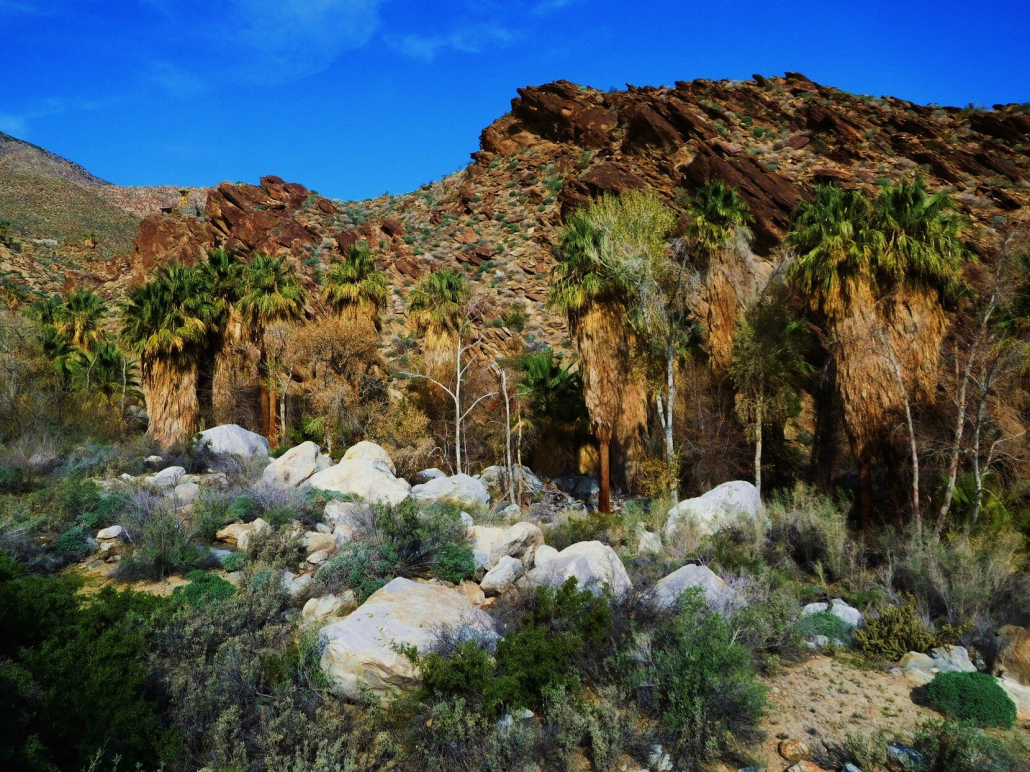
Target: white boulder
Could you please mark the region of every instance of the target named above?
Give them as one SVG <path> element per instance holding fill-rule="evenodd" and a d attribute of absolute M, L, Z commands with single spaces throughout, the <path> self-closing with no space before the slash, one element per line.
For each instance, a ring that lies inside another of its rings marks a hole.
<path fill-rule="evenodd" d="M 199 498 L 200 492 L 200 487 L 196 482 L 189 481 L 185 482 L 181 482 L 174 487 L 174 494 L 175 504 L 179 507 L 183 507 L 194 502 Z"/>
<path fill-rule="evenodd" d="M 206 443 L 211 451 L 217 455 L 224 456 L 236 456 L 248 459 L 256 459 L 267 460 L 269 451 L 269 445 L 268 440 L 260 435 L 245 429 L 235 424 L 228 424 L 214 427 L 200 433 L 200 444 Z"/>
<path fill-rule="evenodd" d="M 372 527 L 372 512 L 368 505 L 360 502 L 343 502 L 336 500 L 332 500 L 327 503 L 324 512 L 324 517 L 332 527 L 331 531 L 337 545 L 341 546 L 369 534 Z"/>
<path fill-rule="evenodd" d="M 121 539 L 124 533 L 124 528 L 119 525 L 114 525 L 100 530 L 96 535 L 96 541 L 111 541 Z"/>
<path fill-rule="evenodd" d="M 369 503 L 383 503 L 395 505 L 409 497 L 410 487 L 406 480 L 395 478 L 393 463 L 379 446 L 369 442 L 363 442 L 351 448 L 339 463 L 314 474 L 305 482 L 304 486 L 358 497 Z M 386 458 L 370 458 L 377 454 L 374 448 Z M 350 453 L 363 445 L 357 454 Z"/>
<path fill-rule="evenodd" d="M 241 551 L 247 550 L 254 536 L 271 530 L 271 525 L 260 517 L 249 523 L 234 523 L 217 530 L 216 539 L 237 547 Z"/>
<path fill-rule="evenodd" d="M 328 468 L 332 463 L 330 457 L 322 453 L 318 445 L 310 440 L 292 448 L 278 458 L 272 460 L 264 470 L 261 481 L 265 485 L 283 487 L 297 487 L 313 475 Z"/>
<path fill-rule="evenodd" d="M 463 507 L 487 506 L 490 501 L 490 495 L 485 485 L 480 481 L 466 474 L 459 474 L 449 477 L 436 478 L 411 488 L 411 495 L 417 499 L 430 502 L 454 504 Z"/>
<path fill-rule="evenodd" d="M 665 540 L 669 542 L 681 526 L 688 524 L 697 529 L 698 535 L 711 535 L 726 526 L 745 520 L 753 521 L 760 518 L 764 520 L 764 510 L 759 492 L 755 486 L 746 481 L 733 481 L 719 485 L 701 496 L 682 501 L 670 509 L 665 527 Z"/>
<path fill-rule="evenodd" d="M 326 596 L 310 598 L 305 604 L 301 613 L 303 617 L 315 621 L 338 616 L 345 616 L 358 607 L 353 591 L 347 590 L 338 596 L 331 594 Z"/>
<path fill-rule="evenodd" d="M 525 565 L 533 565 L 534 555 L 538 547 L 544 544 L 544 534 L 537 525 L 527 522 L 519 522 L 505 529 L 495 539 L 491 550 L 489 564 L 492 569 L 505 556 L 520 558 Z"/>
<path fill-rule="evenodd" d="M 535 552 L 534 559 L 534 566 L 541 566 L 551 561 L 560 554 L 557 549 L 549 545 L 544 544 L 538 547 Z"/>
<path fill-rule="evenodd" d="M 396 469 L 392 460 L 387 451 L 377 444 L 370 441 L 361 441 L 348 449 L 343 456 L 343 461 L 352 461 L 381 462 L 387 466 L 392 474 L 396 475 Z"/>
<path fill-rule="evenodd" d="M 813 614 L 827 611 L 853 627 L 860 627 L 863 623 L 863 614 L 861 612 L 840 599 L 833 599 L 832 602 L 817 602 L 808 604 L 802 609 L 801 616 L 807 616 Z"/>
<path fill-rule="evenodd" d="M 485 571 L 492 567 L 491 559 L 495 545 L 502 536 L 506 529 L 490 526 L 472 526 L 467 529 L 477 567 Z"/>
<path fill-rule="evenodd" d="M 708 605 L 718 610 L 728 608 L 735 600 L 735 594 L 725 581 L 706 566 L 689 564 L 682 567 L 658 581 L 649 595 L 649 599 L 654 608 L 664 611 L 674 608 L 680 597 L 690 588 L 700 588 Z"/>
<path fill-rule="evenodd" d="M 438 478 L 447 477 L 446 473 L 438 468 L 435 467 L 422 470 L 418 472 L 411 478 L 414 484 L 422 484 Z"/>
<path fill-rule="evenodd" d="M 396 578 L 375 593 L 360 607 L 343 620 L 327 625 L 320 633 L 325 646 L 321 660 L 322 669 L 345 697 L 359 698 L 362 684 L 381 694 L 416 683 L 417 675 L 409 660 L 398 650 L 398 646 L 413 646 L 420 651 L 426 651 L 434 642 L 443 628 L 454 628 L 472 635 L 494 636 L 492 620 L 485 612 L 477 608 L 461 590 L 425 584 L 402 578 Z"/>
<path fill-rule="evenodd" d="M 524 564 L 517 558 L 505 555 L 486 574 L 480 582 L 480 587 L 486 595 L 499 595 L 509 591 L 524 572 Z"/>
<path fill-rule="evenodd" d="M 632 590 L 632 584 L 620 559 L 612 548 L 597 541 L 575 543 L 541 565 L 539 563 L 528 575 L 529 583 L 534 586 L 547 586 L 558 589 L 568 578 L 576 577 L 580 589 L 588 589 L 599 595 L 607 586 L 615 596 L 623 596 Z"/>
<path fill-rule="evenodd" d="M 315 531 L 307 531 L 301 539 L 301 542 L 306 554 L 310 556 L 314 553 L 321 551 L 329 553 L 336 552 L 337 544 L 332 534 Z"/>
<path fill-rule="evenodd" d="M 523 492 L 534 494 L 540 493 L 543 489 L 543 482 L 531 470 L 524 466 L 513 465 L 512 470 L 513 482 L 517 491 L 521 477 L 521 488 Z M 478 478 L 489 488 L 496 488 L 502 491 L 507 491 L 507 470 L 505 466 L 495 465 L 483 469 Z"/>
<path fill-rule="evenodd" d="M 638 540 L 637 551 L 637 555 L 659 555 L 664 552 L 661 537 L 659 534 L 645 530 L 640 532 Z"/>
<path fill-rule="evenodd" d="M 145 482 L 153 487 L 165 489 L 174 487 L 185 473 L 185 469 L 180 466 L 170 466 L 154 474 L 144 478 Z"/>

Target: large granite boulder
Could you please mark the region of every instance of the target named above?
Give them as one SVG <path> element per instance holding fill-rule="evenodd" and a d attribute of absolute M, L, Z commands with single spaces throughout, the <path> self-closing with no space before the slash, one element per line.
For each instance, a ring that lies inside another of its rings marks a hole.
<path fill-rule="evenodd" d="M 689 589 L 700 588 L 708 605 L 717 610 L 722 610 L 731 606 L 735 599 L 735 594 L 725 581 L 706 566 L 690 564 L 682 567 L 660 580 L 648 595 L 649 602 L 658 610 L 667 611 L 675 607 L 680 597 Z"/>
<path fill-rule="evenodd" d="M 491 618 L 471 602 L 461 590 L 421 583 L 397 577 L 375 593 L 360 607 L 343 620 L 328 625 L 321 630 L 321 639 L 326 643 L 320 666 L 343 695 L 350 698 L 359 698 L 362 684 L 381 694 L 416 683 L 417 675 L 409 660 L 398 650 L 398 646 L 413 646 L 420 651 L 427 651 L 444 628 L 454 630 L 461 634 L 490 637 L 496 636 Z"/>
<path fill-rule="evenodd" d="M 469 508 L 489 505 L 490 499 L 489 491 L 482 482 L 466 474 L 459 474 L 448 477 L 436 478 L 411 488 L 411 495 L 417 499 L 429 502 L 454 504 L 458 506 Z"/>
<path fill-rule="evenodd" d="M 217 530 L 216 539 L 236 547 L 242 551 L 247 550 L 254 536 L 271 531 L 271 525 L 260 517 L 249 523 L 234 523 Z"/>
<path fill-rule="evenodd" d="M 487 572 L 480 583 L 481 590 L 487 595 L 499 595 L 509 591 L 514 587 L 515 583 L 524 573 L 524 566 L 522 561 L 517 558 L 505 555 L 498 561 L 496 565 Z"/>
<path fill-rule="evenodd" d="M 578 542 L 563 550 L 543 564 L 535 567 L 528 575 L 529 584 L 536 587 L 543 586 L 558 588 L 569 578 L 575 577 L 580 588 L 599 594 L 607 588 L 618 598 L 632 591 L 632 584 L 620 559 L 612 548 L 598 541 Z"/>
<path fill-rule="evenodd" d="M 665 541 L 670 542 L 681 527 L 690 525 L 700 536 L 711 535 L 724 527 L 744 521 L 764 520 L 764 510 L 759 492 L 755 486 L 746 481 L 733 481 L 719 485 L 701 496 L 682 501 L 670 509 L 665 527 Z"/>
<path fill-rule="evenodd" d="M 307 441 L 289 450 L 277 459 L 273 459 L 265 469 L 262 475 L 261 484 L 282 487 L 297 487 L 307 480 L 316 473 L 325 470 L 333 464 L 330 457 L 322 453 L 318 445 L 312 441 Z"/>
<path fill-rule="evenodd" d="M 537 525 L 527 522 L 519 522 L 505 529 L 495 539 L 491 550 L 490 565 L 495 566 L 503 557 L 508 556 L 521 559 L 525 565 L 532 567 L 536 550 L 544 544 L 544 536 L 542 531 Z"/>
<path fill-rule="evenodd" d="M 862 627 L 864 620 L 864 616 L 859 610 L 851 606 L 841 599 L 834 599 L 830 602 L 818 602 L 807 604 L 802 610 L 802 616 L 806 616 L 817 613 L 826 612 L 830 612 L 835 616 L 853 627 Z"/>
<path fill-rule="evenodd" d="M 260 435 L 233 424 L 227 424 L 214 427 L 200 433 L 200 444 L 207 444 L 212 453 L 221 456 L 235 456 L 247 459 L 267 460 L 269 452 L 269 441 Z"/>
<path fill-rule="evenodd" d="M 543 482 L 528 467 L 515 465 L 512 468 L 513 484 L 518 488 L 520 477 L 523 492 L 537 494 L 543 490 Z M 495 465 L 486 468 L 478 475 L 478 479 L 491 489 L 496 489 L 500 494 L 507 491 L 507 470 L 505 466 Z"/>
<path fill-rule="evenodd" d="M 311 488 L 336 492 L 360 498 L 369 503 L 384 503 L 395 505 L 408 498 L 411 489 L 406 480 L 396 478 L 393 464 L 385 450 L 370 442 L 361 442 L 349 449 L 340 462 L 312 475 L 303 485 Z"/>
<path fill-rule="evenodd" d="M 995 635 L 995 650 L 993 658 L 993 670 L 995 675 L 1001 676 L 1030 688 L 1030 633 L 1022 627 L 1007 625 L 1000 628 Z"/>

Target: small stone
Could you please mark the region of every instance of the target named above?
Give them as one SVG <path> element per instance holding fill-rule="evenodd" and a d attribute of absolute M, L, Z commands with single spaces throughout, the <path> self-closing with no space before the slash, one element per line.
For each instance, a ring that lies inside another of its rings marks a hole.
<path fill-rule="evenodd" d="M 329 551 L 322 549 L 314 552 L 307 557 L 307 562 L 313 565 L 320 565 L 328 560 L 329 556 Z"/>
<path fill-rule="evenodd" d="M 807 745 L 801 740 L 790 738 L 781 741 L 778 746 L 778 751 L 783 758 L 790 762 L 798 762 L 804 760 L 810 755 L 810 751 Z"/>

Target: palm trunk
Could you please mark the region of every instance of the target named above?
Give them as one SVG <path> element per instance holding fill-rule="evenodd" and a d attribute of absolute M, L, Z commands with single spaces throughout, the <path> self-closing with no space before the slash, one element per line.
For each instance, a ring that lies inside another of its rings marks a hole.
<path fill-rule="evenodd" d="M 599 440 L 599 461 L 600 465 L 599 476 L 599 495 L 598 508 L 599 512 L 606 514 L 611 512 L 610 487 L 609 450 L 609 442 L 605 440 Z"/>
<path fill-rule="evenodd" d="M 860 529 L 863 533 L 867 533 L 871 527 L 874 498 L 871 464 L 871 460 L 866 457 L 859 460 L 859 519 Z"/>
<path fill-rule="evenodd" d="M 673 427 L 673 417 L 676 394 L 675 377 L 675 348 L 671 335 L 667 345 L 666 357 L 667 373 L 667 381 L 666 386 L 667 396 L 665 408 L 666 413 L 664 422 L 666 459 L 670 476 L 670 497 L 674 505 L 679 502 L 678 488 L 678 471 L 674 446 Z"/>
<path fill-rule="evenodd" d="M 754 462 L 755 486 L 760 496 L 762 488 L 762 460 L 763 438 L 763 406 L 762 397 L 757 398 L 755 408 L 755 449 Z"/>
<path fill-rule="evenodd" d="M 188 442 L 198 430 L 199 403 L 197 395 L 197 376 L 195 363 L 180 364 L 170 359 L 155 359 L 146 362 L 143 368 L 143 381 L 144 393 L 149 419 L 149 432 L 162 448 Z"/>
<path fill-rule="evenodd" d="M 278 421 L 277 396 L 272 376 L 269 376 L 266 391 L 268 398 L 268 416 L 269 420 L 267 438 L 271 447 L 276 447 L 278 443 L 277 432 Z"/>
<path fill-rule="evenodd" d="M 267 438 L 270 433 L 269 393 L 267 381 L 265 376 L 259 372 L 259 403 L 261 426 L 261 434 Z"/>

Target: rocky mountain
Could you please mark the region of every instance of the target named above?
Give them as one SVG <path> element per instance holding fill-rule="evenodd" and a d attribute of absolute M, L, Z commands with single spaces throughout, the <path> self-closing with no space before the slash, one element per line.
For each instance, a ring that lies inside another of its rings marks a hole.
<path fill-rule="evenodd" d="M 561 345 L 567 334 L 564 321 L 544 309 L 552 245 L 565 215 L 594 195 L 651 187 L 677 208 L 685 192 L 715 177 L 737 187 L 754 215 L 755 252 L 760 261 L 773 257 L 788 227 L 791 210 L 821 182 L 874 189 L 889 182 L 924 174 L 931 190 L 948 189 L 964 215 L 976 226 L 967 230 L 971 250 L 988 255 L 995 239 L 1030 210 L 1030 106 L 1000 104 L 989 110 L 925 106 L 894 98 L 853 95 L 789 72 L 783 77 L 753 77 L 752 81 L 680 81 L 673 88 L 629 87 L 624 91 L 602 92 L 563 81 L 520 89 L 510 111 L 482 131 L 479 148 L 467 169 L 405 195 L 350 202 L 332 201 L 270 175 L 257 185 L 224 183 L 209 191 L 201 208 L 189 196 L 169 210 L 144 216 L 131 249 L 110 260 L 87 261 L 79 265 L 21 266 L 24 281 L 35 286 L 86 283 L 111 297 L 164 261 L 198 259 L 206 249 L 221 246 L 246 254 L 259 251 L 294 255 L 311 282 L 355 240 L 366 239 L 393 282 L 393 306 L 387 329 L 401 336 L 406 292 L 422 275 L 441 267 L 460 267 L 480 286 L 488 329 L 499 341 L 517 334 L 511 321 L 525 315 L 524 339 Z M 72 183 L 81 188 L 111 192 L 98 181 Z"/>
<path fill-rule="evenodd" d="M 94 175 L 79 165 L 37 146 L 0 132 L 0 220 L 9 223 L 5 244 L 0 244 L 0 285 L 11 287 L 22 286 L 28 295 L 57 291 L 63 287 L 65 271 L 92 271 L 92 263 L 130 252 L 140 218 L 183 203 L 203 204 L 204 191 L 171 186 L 125 187 L 114 185 Z"/>

